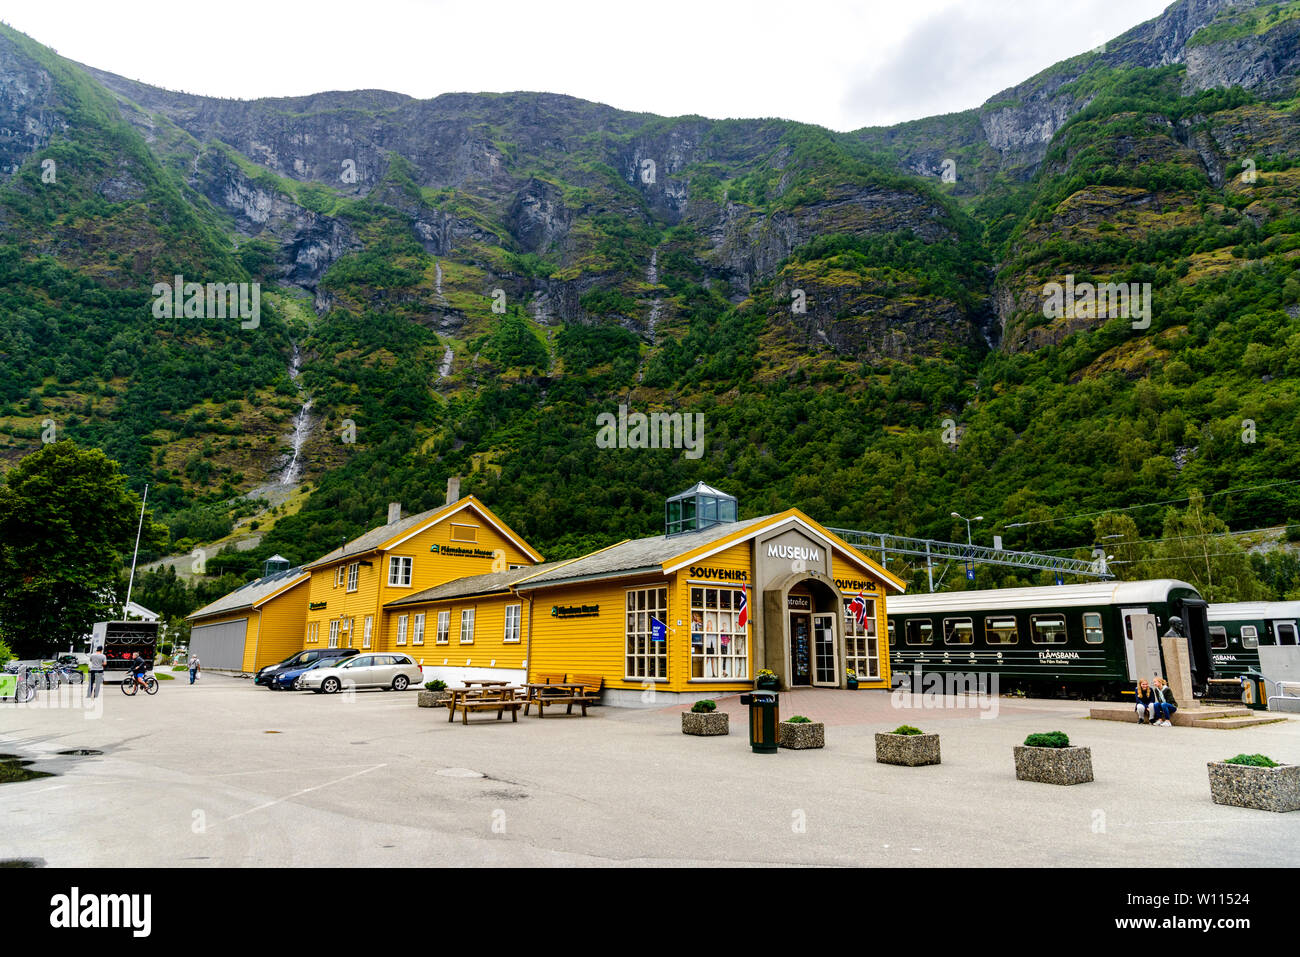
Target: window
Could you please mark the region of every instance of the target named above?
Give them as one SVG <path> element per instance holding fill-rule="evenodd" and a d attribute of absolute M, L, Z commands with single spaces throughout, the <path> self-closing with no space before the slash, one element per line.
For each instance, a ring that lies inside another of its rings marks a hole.
<path fill-rule="evenodd" d="M 630 679 L 667 678 L 667 588 L 651 588 L 626 591 L 625 676 Z M 663 622 L 662 640 L 655 641 L 654 620 Z M 692 654 L 696 651 L 692 634 Z"/>
<path fill-rule="evenodd" d="M 1064 617 L 1059 615 L 1031 615 L 1031 632 L 1033 644 L 1062 644 L 1067 642 L 1067 635 Z"/>
<path fill-rule="evenodd" d="M 335 619 L 330 621 L 329 635 L 328 640 L 328 647 L 337 649 L 339 640 L 339 628 L 340 624 L 339 620 Z"/>
<path fill-rule="evenodd" d="M 306 636 L 305 643 L 315 643 L 319 641 L 319 622 L 312 622 L 307 625 Z"/>
<path fill-rule="evenodd" d="M 408 625 L 408 615 L 402 615 L 398 617 L 396 644 L 400 646 L 406 644 Z"/>
<path fill-rule="evenodd" d="M 472 644 L 474 640 L 475 614 L 475 609 L 462 609 L 460 628 L 460 636 L 459 640 L 461 644 Z"/>
<path fill-rule="evenodd" d="M 932 641 L 932 624 L 927 620 L 910 620 L 905 623 L 905 640 L 907 645 L 930 645 Z"/>
<path fill-rule="evenodd" d="M 1228 646 L 1227 632 L 1225 626 L 1209 626 L 1209 633 L 1211 640 L 1211 646 L 1213 650 L 1226 650 Z"/>
<path fill-rule="evenodd" d="M 944 619 L 944 640 L 946 644 L 969 645 L 973 644 L 973 621 L 967 617 L 959 619 Z"/>
<path fill-rule="evenodd" d="M 347 569 L 347 592 L 356 592 L 358 589 L 359 571 L 360 563 L 351 563 Z"/>
<path fill-rule="evenodd" d="M 335 588 L 343 586 L 344 583 L 345 567 L 341 565 L 336 568 L 334 586 Z"/>
<path fill-rule="evenodd" d="M 988 645 L 1009 645 L 1018 643 L 1018 627 L 1015 617 L 987 617 L 985 621 L 985 640 Z"/>
<path fill-rule="evenodd" d="M 367 615 L 364 620 L 363 641 L 363 648 L 368 649 L 371 647 L 371 643 L 373 627 L 373 616 Z"/>
<path fill-rule="evenodd" d="M 748 626 L 739 625 L 739 617 L 745 593 L 739 589 L 692 586 L 691 591 L 691 678 L 744 679 L 748 677 L 747 638 Z"/>
<path fill-rule="evenodd" d="M 473 543 L 477 542 L 478 526 L 461 525 L 452 523 L 450 527 L 450 536 L 452 541 Z"/>
<path fill-rule="evenodd" d="M 424 641 L 425 621 L 426 616 L 425 613 L 418 613 L 414 615 L 413 628 L 412 644 L 417 645 L 423 645 Z"/>
<path fill-rule="evenodd" d="M 1085 642 L 1095 644 L 1103 643 L 1104 638 L 1102 624 L 1102 616 L 1098 613 L 1084 613 L 1083 618 L 1084 634 Z"/>
<path fill-rule="evenodd" d="M 1251 625 L 1242 625 L 1240 633 L 1241 643 L 1243 648 L 1250 649 L 1258 648 L 1259 644 L 1257 626 Z"/>
<path fill-rule="evenodd" d="M 861 624 L 849 608 L 851 600 L 845 600 L 845 665 L 847 669 L 852 669 L 861 681 L 880 678 L 876 610 L 875 599 L 865 599 L 867 604 L 865 619 L 865 625 Z"/>
<path fill-rule="evenodd" d="M 505 606 L 504 642 L 511 643 L 519 643 L 520 637 L 521 604 L 513 604 Z"/>
<path fill-rule="evenodd" d="M 888 639 L 890 647 L 896 646 L 896 632 L 894 623 L 890 620 L 887 624 Z"/>
<path fill-rule="evenodd" d="M 437 622 L 436 643 L 444 645 L 449 643 L 450 611 L 448 610 L 438 611 Z"/>
<path fill-rule="evenodd" d="M 388 585 L 395 587 L 409 587 L 411 583 L 413 557 L 390 556 Z"/>
<path fill-rule="evenodd" d="M 517 563 L 510 563 L 508 566 L 508 570 L 517 570 L 526 568 L 531 567 L 525 564 Z"/>

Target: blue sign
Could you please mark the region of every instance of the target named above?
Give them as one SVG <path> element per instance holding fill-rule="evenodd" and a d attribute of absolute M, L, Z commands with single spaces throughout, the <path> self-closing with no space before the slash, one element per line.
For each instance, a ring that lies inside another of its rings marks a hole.
<path fill-rule="evenodd" d="M 966 571 L 966 576 L 967 580 L 974 581 L 975 579 L 975 569 L 972 567 L 968 567 Z"/>
<path fill-rule="evenodd" d="M 1060 586 L 1064 584 L 1063 576 L 1058 575 L 1056 578 L 1056 585 Z"/>
<path fill-rule="evenodd" d="M 651 637 L 654 642 L 666 641 L 666 624 L 658 619 L 651 617 Z"/>

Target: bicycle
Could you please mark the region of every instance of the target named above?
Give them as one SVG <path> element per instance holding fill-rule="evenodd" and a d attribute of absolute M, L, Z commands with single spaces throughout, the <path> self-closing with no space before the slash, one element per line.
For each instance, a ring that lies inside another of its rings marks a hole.
<path fill-rule="evenodd" d="M 61 666 L 57 666 L 54 670 L 59 677 L 60 682 L 64 682 L 72 684 L 79 684 L 85 682 L 85 675 L 78 669 L 70 665 L 65 665 Z"/>
<path fill-rule="evenodd" d="M 146 674 L 141 678 L 145 692 L 150 695 L 156 694 L 158 690 L 158 680 L 151 674 Z M 127 679 L 121 685 L 123 693 L 128 696 L 134 696 L 139 686 L 135 675 L 128 675 Z"/>
<path fill-rule="evenodd" d="M 32 681 L 28 679 L 27 668 L 16 672 L 18 676 L 12 697 L 6 696 L 0 700 L 12 700 L 20 704 L 26 704 L 35 698 L 37 689 Z"/>

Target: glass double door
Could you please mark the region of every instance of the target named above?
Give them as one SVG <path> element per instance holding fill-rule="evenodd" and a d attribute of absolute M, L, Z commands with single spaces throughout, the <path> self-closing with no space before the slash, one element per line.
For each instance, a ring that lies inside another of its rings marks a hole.
<path fill-rule="evenodd" d="M 833 614 L 790 614 L 791 686 L 839 686 L 835 649 L 834 618 Z"/>

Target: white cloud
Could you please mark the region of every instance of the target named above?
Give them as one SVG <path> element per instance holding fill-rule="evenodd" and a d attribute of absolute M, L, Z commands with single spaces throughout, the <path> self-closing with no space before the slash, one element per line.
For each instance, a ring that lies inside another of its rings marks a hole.
<path fill-rule="evenodd" d="M 155 85 L 211 95 L 245 97 L 297 95 L 327 90 L 381 88 L 424 98 L 447 92 L 534 90 L 564 93 L 630 110 L 718 117 L 781 117 L 846 129 L 965 109 L 1056 61 L 1083 51 L 1158 13 L 1164 0 L 992 0 L 881 2 L 757 0 L 732 5 L 686 0 L 629 3 L 498 0 L 492 4 L 426 0 L 338 0 L 305 6 L 236 0 L 215 4 L 178 4 L 171 0 L 138 0 L 124 5 L 62 0 L 10 9 L 6 21 L 71 59 Z"/>

